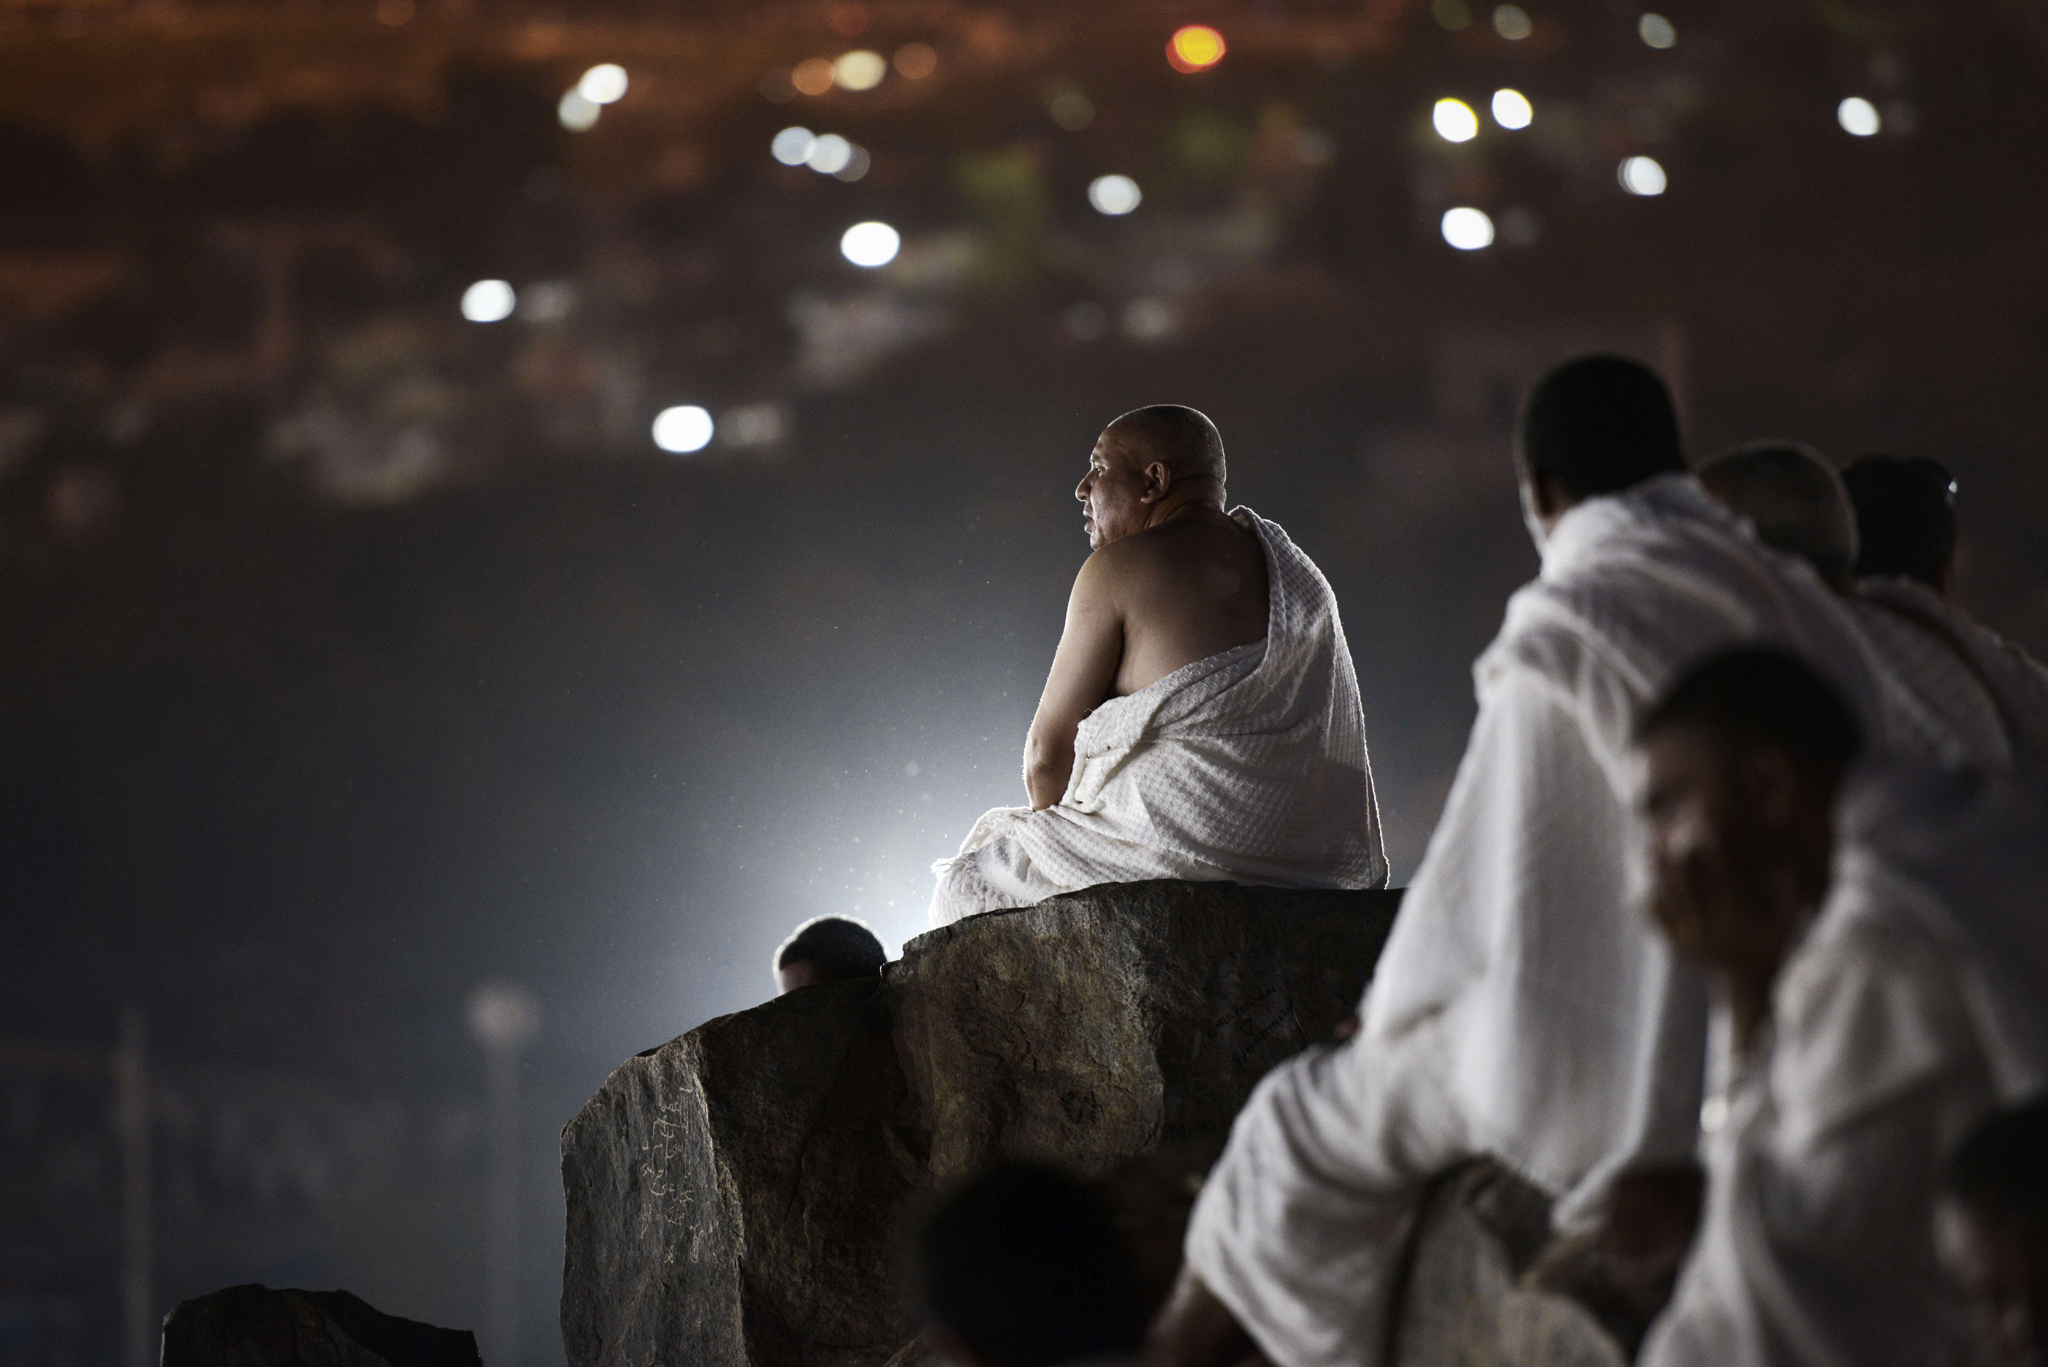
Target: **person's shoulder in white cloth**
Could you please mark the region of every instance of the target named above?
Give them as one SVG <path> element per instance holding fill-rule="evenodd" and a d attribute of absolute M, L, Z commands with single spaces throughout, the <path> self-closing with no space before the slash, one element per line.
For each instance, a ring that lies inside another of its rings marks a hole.
<path fill-rule="evenodd" d="M 1701 1111 L 1708 1197 L 1703 1227 L 1641 1359 L 1652 1367 L 1963 1364 L 1974 1360 L 1964 1305 L 1940 1273 L 1933 1215 L 1948 1152 L 2000 1100 L 2030 1094 L 2048 1075 L 2048 1039 L 2040 1010 L 2047 935 L 2033 912 L 2035 879 L 2048 874 L 2048 811 L 2012 781 L 1876 763 L 1854 772 L 1862 731 L 1846 702 L 1818 674 L 1783 652 L 1749 650 L 1719 657 L 1688 674 L 1644 723 L 1637 791 L 1651 833 L 1652 915 L 1683 953 L 1705 967 L 1715 986 L 1715 1088 Z"/>
<path fill-rule="evenodd" d="M 1269 1074 L 1248 1103 L 1193 1212 L 1180 1291 L 1154 1328 L 1160 1363 L 1192 1363 L 1242 1333 L 1282 1367 L 1368 1367 L 1381 1361 L 1405 1246 L 1430 1179 L 1466 1158 L 1490 1153 L 1558 1197 L 1556 1219 L 1573 1226 L 1597 1219 L 1610 1181 L 1630 1167 L 1688 1159 L 1696 1132 L 1706 1015 L 1704 989 L 1643 921 L 1630 867 L 1637 829 L 1627 796 L 1627 750 L 1637 717 L 1689 662 L 1741 640 L 1776 639 L 1817 660 L 1881 717 L 1868 651 L 1834 598 L 1808 568 L 1769 550 L 1685 474 L 1675 412 L 1662 381 L 1636 362 L 1597 356 L 1564 365 L 1539 382 L 1523 410 L 1516 462 L 1526 511 L 1543 558 L 1540 577 L 1512 598 L 1500 634 L 1474 667 L 1479 713 L 1444 810 L 1362 1006 L 1363 1030 L 1336 1050 L 1313 1050 Z"/>
<path fill-rule="evenodd" d="M 1179 406 L 1157 406 L 1122 415 L 1101 434 L 1076 493 L 1094 551 L 1076 579 L 1063 632 L 1027 742 L 1023 769 L 1030 807 L 997 809 L 978 822 L 957 857 L 935 864 L 934 925 L 988 910 L 1028 905 L 1093 884 L 1154 878 L 1225 879 L 1299 887 L 1377 887 L 1386 879 L 1357 684 L 1333 594 L 1321 573 L 1277 525 L 1243 508 L 1225 513 L 1226 471 L 1220 435 L 1202 414 Z"/>

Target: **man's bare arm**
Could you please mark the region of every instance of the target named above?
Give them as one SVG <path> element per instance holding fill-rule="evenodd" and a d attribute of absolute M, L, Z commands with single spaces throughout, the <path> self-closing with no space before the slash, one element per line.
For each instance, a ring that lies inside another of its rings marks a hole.
<path fill-rule="evenodd" d="M 1061 799 L 1071 778 L 1077 729 L 1083 718 L 1111 696 L 1124 647 L 1123 610 L 1109 591 L 1111 576 L 1104 566 L 1104 555 L 1099 551 L 1084 564 L 1070 597 L 1065 626 L 1024 750 L 1024 780 L 1033 810 L 1043 810 Z"/>

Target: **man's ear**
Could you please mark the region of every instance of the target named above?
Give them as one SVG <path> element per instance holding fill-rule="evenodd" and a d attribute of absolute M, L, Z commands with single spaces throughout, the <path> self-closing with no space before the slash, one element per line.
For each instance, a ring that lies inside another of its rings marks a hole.
<path fill-rule="evenodd" d="M 1166 496 L 1174 482 L 1173 470 L 1164 462 L 1155 460 L 1144 467 L 1145 488 L 1140 497 L 1143 502 L 1155 502 Z"/>
<path fill-rule="evenodd" d="M 1953 551 L 1934 569 L 1933 586 L 1942 598 L 1949 598 L 1954 594 L 1956 574 L 1956 556 Z"/>
<path fill-rule="evenodd" d="M 1546 471 L 1531 469 L 1528 474 L 1535 511 L 1546 519 L 1557 517 L 1569 508 L 1571 502 L 1553 476 Z"/>

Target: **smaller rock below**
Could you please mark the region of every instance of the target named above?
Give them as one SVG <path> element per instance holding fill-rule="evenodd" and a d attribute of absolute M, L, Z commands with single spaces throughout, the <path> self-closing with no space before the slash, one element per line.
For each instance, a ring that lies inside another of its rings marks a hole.
<path fill-rule="evenodd" d="M 255 1284 L 228 1288 L 179 1304 L 165 1317 L 160 1367 L 481 1367 L 474 1334 L 384 1314 L 351 1293 L 278 1290 Z"/>

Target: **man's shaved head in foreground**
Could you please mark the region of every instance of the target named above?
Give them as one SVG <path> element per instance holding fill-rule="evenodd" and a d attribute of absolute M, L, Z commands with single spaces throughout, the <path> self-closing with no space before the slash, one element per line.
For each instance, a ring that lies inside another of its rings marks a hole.
<path fill-rule="evenodd" d="M 1699 467 L 1698 478 L 1715 498 L 1752 522 L 1762 542 L 1809 561 L 1832 586 L 1845 590 L 1852 582 L 1858 554 L 1858 536 L 1855 512 L 1841 474 L 1816 450 L 1796 441 L 1772 439 L 1744 445 L 1713 457 Z"/>
<path fill-rule="evenodd" d="M 1220 434 L 1209 418 L 1197 410 L 1183 405 L 1159 404 L 1134 409 L 1113 420 L 1103 435 L 1140 447 L 1144 453 L 1139 458 L 1141 465 L 1155 459 L 1165 463 L 1178 481 L 1213 479 L 1220 488 L 1227 483 L 1225 454 Z"/>

